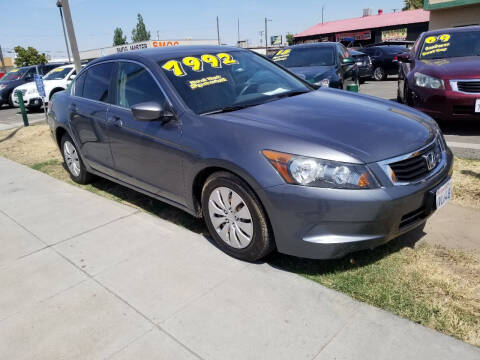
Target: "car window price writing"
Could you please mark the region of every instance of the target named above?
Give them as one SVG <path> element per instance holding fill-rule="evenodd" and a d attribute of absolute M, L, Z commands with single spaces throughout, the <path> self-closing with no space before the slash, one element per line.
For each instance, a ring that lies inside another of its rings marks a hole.
<path fill-rule="evenodd" d="M 274 61 L 283 61 L 287 59 L 290 54 L 291 50 L 292 49 L 283 49 L 285 50 L 280 50 L 276 53 L 272 59 Z"/>
<path fill-rule="evenodd" d="M 189 68 L 195 72 L 203 72 L 205 64 L 207 64 L 213 68 L 220 68 L 224 65 L 231 65 L 238 64 L 238 61 L 233 58 L 231 54 L 225 53 L 219 53 L 215 55 L 209 54 L 204 54 L 198 57 L 190 56 L 185 57 L 180 60 L 175 60 L 173 59 L 166 62 L 162 67 L 165 71 L 171 71 L 175 76 L 180 77 L 187 75 L 184 66 Z"/>
<path fill-rule="evenodd" d="M 443 34 L 438 36 L 430 36 L 425 39 L 424 46 L 421 56 L 427 56 L 435 53 L 446 52 L 450 44 L 449 39 L 450 41 L 451 35 L 449 34 Z"/>

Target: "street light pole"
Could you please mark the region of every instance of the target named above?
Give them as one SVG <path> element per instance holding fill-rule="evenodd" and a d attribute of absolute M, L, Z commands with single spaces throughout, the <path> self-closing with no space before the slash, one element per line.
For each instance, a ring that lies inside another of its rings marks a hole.
<path fill-rule="evenodd" d="M 68 57 L 68 62 L 71 63 L 71 60 L 69 48 L 67 38 L 64 21 L 62 8 L 62 4 L 60 0 L 58 0 L 56 4 L 59 9 L 61 20 L 63 31 L 66 48 Z"/>
<path fill-rule="evenodd" d="M 216 19 L 217 27 L 217 35 L 218 45 L 220 45 L 221 44 L 220 39 L 219 23 L 219 18 L 217 15 Z"/>
<path fill-rule="evenodd" d="M 266 54 L 267 56 L 268 48 L 268 40 L 267 23 L 268 21 L 272 21 L 272 20 L 265 18 L 265 44 Z"/>
<path fill-rule="evenodd" d="M 81 65 L 79 53 L 76 39 L 73 24 L 68 0 L 61 0 L 61 5 L 63 6 L 64 12 L 65 22 L 72 52 L 72 54 L 77 74 L 81 71 Z"/>

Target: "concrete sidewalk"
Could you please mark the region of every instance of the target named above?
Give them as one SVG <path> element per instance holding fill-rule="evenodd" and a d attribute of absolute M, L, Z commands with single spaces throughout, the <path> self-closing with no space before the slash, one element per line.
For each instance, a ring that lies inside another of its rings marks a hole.
<path fill-rule="evenodd" d="M 214 359 L 433 359 L 480 359 L 480 350 L 449 337 L 359 302 L 294 274 L 275 269 L 266 264 L 256 265 L 237 261 L 220 252 L 205 238 L 166 221 L 98 196 L 7 160 L 0 157 L 0 353 L 2 359 Z"/>

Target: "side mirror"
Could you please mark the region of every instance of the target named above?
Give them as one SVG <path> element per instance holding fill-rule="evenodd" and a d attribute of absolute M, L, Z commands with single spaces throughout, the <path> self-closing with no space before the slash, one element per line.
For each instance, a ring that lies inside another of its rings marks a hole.
<path fill-rule="evenodd" d="M 342 61 L 342 65 L 351 65 L 355 63 L 355 60 L 351 57 L 347 57 L 349 58 L 344 58 Z"/>
<path fill-rule="evenodd" d="M 405 54 L 401 54 L 397 55 L 397 57 L 398 61 L 406 63 L 411 63 L 412 61 L 412 59 L 409 53 L 403 53 Z"/>
<path fill-rule="evenodd" d="M 173 113 L 169 111 L 164 109 L 159 103 L 153 101 L 147 102 L 137 104 L 131 107 L 132 113 L 136 120 L 141 121 L 150 121 L 161 120 L 163 125 L 169 121 L 174 118 Z"/>
<path fill-rule="evenodd" d="M 76 77 L 75 73 L 74 75 L 73 73 L 71 76 L 70 74 L 69 80 L 74 80 Z"/>

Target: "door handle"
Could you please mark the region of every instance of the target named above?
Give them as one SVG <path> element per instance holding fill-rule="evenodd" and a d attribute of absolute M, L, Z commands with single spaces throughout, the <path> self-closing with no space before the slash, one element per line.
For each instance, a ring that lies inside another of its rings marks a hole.
<path fill-rule="evenodd" d="M 120 127 L 124 126 L 123 125 L 123 121 L 119 118 L 121 117 L 115 116 L 111 116 L 113 117 L 109 117 L 111 118 L 109 119 L 113 126 Z"/>

